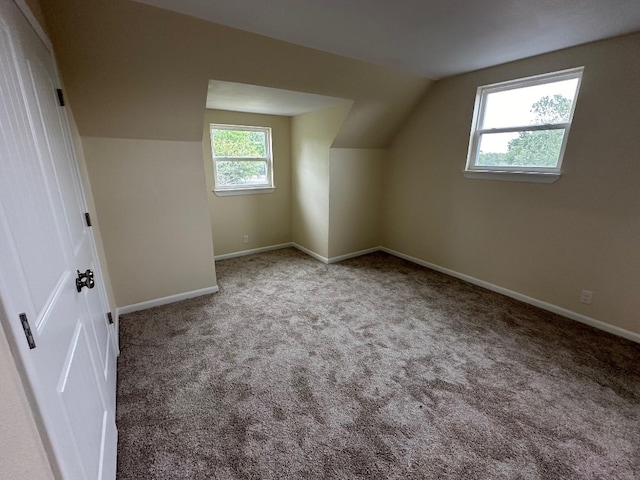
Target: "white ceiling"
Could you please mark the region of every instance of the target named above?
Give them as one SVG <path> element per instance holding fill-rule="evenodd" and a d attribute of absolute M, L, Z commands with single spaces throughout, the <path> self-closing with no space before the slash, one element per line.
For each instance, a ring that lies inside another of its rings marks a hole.
<path fill-rule="evenodd" d="M 640 0 L 267 0 L 136 0 L 141 2 L 296 44 L 373 63 L 407 70 L 436 79 L 622 34 L 640 31 Z"/>
<path fill-rule="evenodd" d="M 335 105 L 350 102 L 350 100 L 326 96 L 260 86 L 213 80 L 209 80 L 206 108 L 243 112 L 288 116 L 294 116 Z"/>

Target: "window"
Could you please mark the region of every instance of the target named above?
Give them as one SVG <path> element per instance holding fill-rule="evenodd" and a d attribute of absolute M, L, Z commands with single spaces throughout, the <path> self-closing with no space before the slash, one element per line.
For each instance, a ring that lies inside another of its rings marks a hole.
<path fill-rule="evenodd" d="M 271 128 L 265 127 L 230 125 L 210 124 L 210 131 L 214 169 L 215 193 L 222 194 L 257 193 L 257 189 L 262 193 L 273 191 L 274 187 L 273 178 L 273 167 L 271 143 Z"/>
<path fill-rule="evenodd" d="M 560 177 L 562 160 L 568 137 L 583 69 L 578 68 L 570 70 L 485 86 L 478 88 L 465 175 L 469 177 L 540 182 L 551 183 Z"/>

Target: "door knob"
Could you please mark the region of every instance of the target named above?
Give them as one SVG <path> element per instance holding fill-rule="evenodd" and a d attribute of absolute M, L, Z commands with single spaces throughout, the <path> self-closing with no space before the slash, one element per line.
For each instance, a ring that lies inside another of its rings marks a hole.
<path fill-rule="evenodd" d="M 93 270 L 87 269 L 84 273 L 77 270 L 78 277 L 76 280 L 76 287 L 78 292 L 82 292 L 81 291 L 83 287 L 87 287 L 90 289 L 94 288 L 95 284 Z"/>

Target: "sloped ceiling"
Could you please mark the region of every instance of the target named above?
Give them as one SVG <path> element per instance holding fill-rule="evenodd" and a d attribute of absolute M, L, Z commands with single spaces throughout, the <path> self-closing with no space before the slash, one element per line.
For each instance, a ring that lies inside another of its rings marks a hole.
<path fill-rule="evenodd" d="M 352 102 L 345 99 L 260 86 L 214 80 L 210 80 L 208 88 L 206 108 L 211 109 L 284 116 L 294 116 L 303 114 L 333 106 Z"/>
<path fill-rule="evenodd" d="M 98 137 L 200 141 L 209 80 L 217 80 L 308 93 L 353 101 L 353 105 L 334 144 L 338 147 L 379 148 L 386 147 L 416 102 L 423 96 L 431 81 L 418 75 L 326 53 L 257 35 L 166 10 L 126 0 L 40 0 L 67 92 L 81 136 Z"/>
<path fill-rule="evenodd" d="M 618 35 L 640 31 L 640 1 L 634 0 L 338 0 L 137 0 L 147 3 L 247 31 L 336 54 L 409 71 L 435 79 L 499 64 Z"/>

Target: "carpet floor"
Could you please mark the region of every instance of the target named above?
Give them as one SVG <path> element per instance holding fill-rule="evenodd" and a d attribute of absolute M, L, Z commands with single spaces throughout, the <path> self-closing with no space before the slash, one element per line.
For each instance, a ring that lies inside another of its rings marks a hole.
<path fill-rule="evenodd" d="M 216 262 L 220 293 L 121 316 L 121 351 L 118 366 L 117 423 L 119 430 L 118 479 L 640 479 L 640 349 L 639 345 L 383 253 L 376 253 L 327 266 L 292 248 Z"/>

